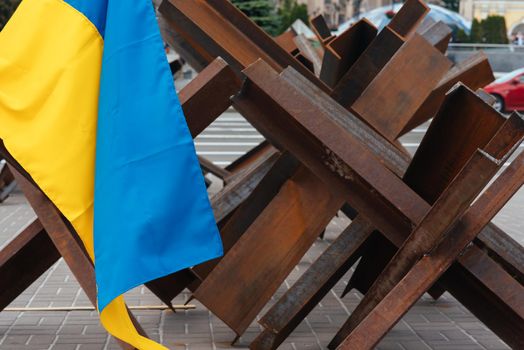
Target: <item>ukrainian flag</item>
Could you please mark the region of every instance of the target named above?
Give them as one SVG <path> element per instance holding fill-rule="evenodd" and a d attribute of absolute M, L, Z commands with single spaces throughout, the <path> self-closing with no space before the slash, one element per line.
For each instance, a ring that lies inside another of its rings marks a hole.
<path fill-rule="evenodd" d="M 222 247 L 191 138 L 173 84 L 151 1 L 145 0 L 23 0 L 17 11 L 0 35 L 0 135 L 8 149 L 73 225 L 94 261 L 98 291 L 98 306 L 102 323 L 112 335 L 140 349 L 166 349 L 160 345 L 137 334 L 126 310 L 122 294 L 135 286 L 222 255 Z"/>

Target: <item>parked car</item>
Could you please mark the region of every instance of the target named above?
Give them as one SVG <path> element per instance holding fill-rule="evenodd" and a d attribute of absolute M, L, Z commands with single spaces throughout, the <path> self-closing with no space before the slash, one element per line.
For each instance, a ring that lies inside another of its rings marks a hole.
<path fill-rule="evenodd" d="M 485 87 L 485 91 L 493 95 L 497 100 L 496 104 L 493 106 L 501 112 L 506 112 L 514 110 L 524 111 L 524 68 L 521 68 L 504 75 L 497 79 L 492 83 Z"/>

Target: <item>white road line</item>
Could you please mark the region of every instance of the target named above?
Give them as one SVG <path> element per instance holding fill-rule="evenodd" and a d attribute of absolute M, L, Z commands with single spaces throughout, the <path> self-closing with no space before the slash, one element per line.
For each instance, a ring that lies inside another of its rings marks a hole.
<path fill-rule="evenodd" d="M 211 124 L 210 125 L 214 126 L 218 125 L 223 126 L 243 126 L 252 128 L 254 127 L 250 124 L 245 122 L 233 122 L 217 120 Z"/>
<path fill-rule="evenodd" d="M 232 128 L 216 127 L 213 126 L 206 128 L 205 131 L 247 131 L 258 132 L 255 128 L 251 127 L 241 128 Z"/>
<path fill-rule="evenodd" d="M 217 121 L 224 121 L 243 122 L 247 124 L 248 123 L 244 118 L 240 117 L 220 117 L 215 120 Z"/>
<path fill-rule="evenodd" d="M 247 152 L 239 151 L 197 151 L 197 154 L 205 156 L 215 155 L 219 155 L 230 156 L 234 155 L 238 156 L 243 155 Z"/>
<path fill-rule="evenodd" d="M 231 139 L 240 139 L 244 138 L 249 139 L 259 139 L 263 140 L 264 138 L 263 136 L 259 134 L 251 135 L 238 135 L 218 134 L 205 134 L 205 133 L 200 135 L 195 139 L 197 140 L 203 138 L 209 139 L 210 138 Z"/>
<path fill-rule="evenodd" d="M 202 142 L 196 141 L 195 144 L 197 146 L 256 146 L 260 144 L 256 142 Z"/>
<path fill-rule="evenodd" d="M 239 123 L 235 125 L 231 125 L 236 127 L 226 127 L 230 124 L 220 123 L 212 123 L 211 126 L 205 129 L 204 132 L 213 131 L 247 131 L 258 132 L 256 129 L 249 124 L 245 124 Z M 409 132 L 411 133 L 426 133 L 427 129 L 415 129 L 411 131 Z"/>

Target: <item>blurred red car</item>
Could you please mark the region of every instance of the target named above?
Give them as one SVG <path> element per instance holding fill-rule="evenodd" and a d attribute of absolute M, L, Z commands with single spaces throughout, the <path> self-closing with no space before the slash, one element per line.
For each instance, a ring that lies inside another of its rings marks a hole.
<path fill-rule="evenodd" d="M 494 106 L 498 111 L 505 112 L 515 110 L 524 111 L 524 67 L 504 75 L 499 78 L 492 83 L 485 87 L 485 91 L 493 95 L 498 100 Z"/>

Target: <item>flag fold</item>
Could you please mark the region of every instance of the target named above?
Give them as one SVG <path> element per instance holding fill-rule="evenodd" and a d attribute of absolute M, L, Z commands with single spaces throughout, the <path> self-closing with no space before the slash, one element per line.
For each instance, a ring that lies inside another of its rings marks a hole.
<path fill-rule="evenodd" d="M 129 317 L 122 294 L 136 286 L 222 255 L 222 247 L 191 137 L 175 92 L 152 5 L 149 0 L 23 0 L 17 11 L 0 34 L 0 135 L 8 149 L 75 228 L 95 264 L 99 311 L 102 324 L 113 335 L 139 349 L 164 349 L 166 348 L 138 334 Z"/>

